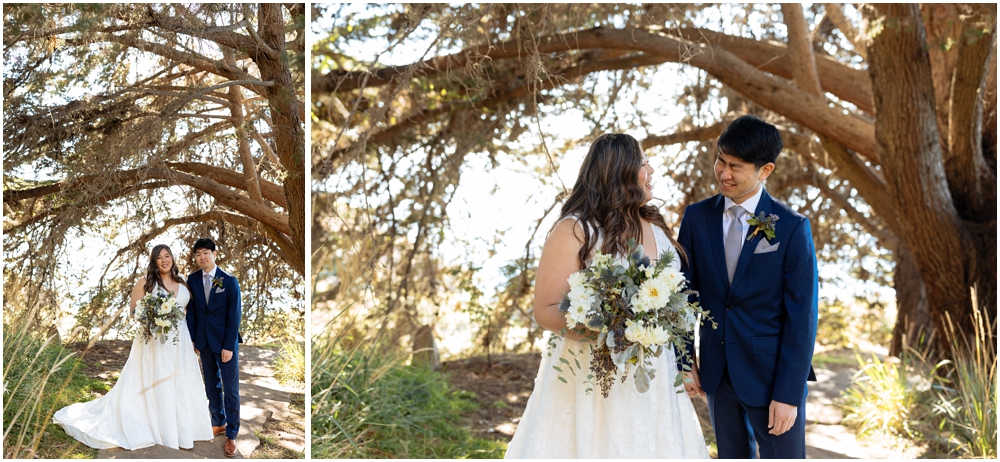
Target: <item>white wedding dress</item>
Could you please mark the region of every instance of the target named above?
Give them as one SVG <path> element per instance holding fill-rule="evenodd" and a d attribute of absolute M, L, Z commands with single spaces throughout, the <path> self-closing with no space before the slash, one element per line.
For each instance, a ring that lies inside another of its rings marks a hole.
<path fill-rule="evenodd" d="M 182 320 L 177 329 L 178 339 L 175 345 L 171 334 L 163 344 L 158 337 L 146 343 L 137 336 L 134 340 L 129 357 L 112 389 L 107 394 L 93 401 L 72 404 L 55 413 L 53 420 L 74 438 L 95 449 L 121 448 L 133 450 L 152 446 L 156 444 L 174 448 L 192 448 L 194 441 L 213 440 L 210 415 L 201 372 L 186 323 Z M 181 283 L 175 298 L 180 306 L 186 306 L 190 298 L 190 291 Z M 156 287 L 160 294 L 167 294 L 163 287 Z"/>
<path fill-rule="evenodd" d="M 605 399 L 598 385 L 585 383 L 590 367 L 591 353 L 587 343 L 557 337 L 554 348 L 544 351 L 532 394 L 504 458 L 709 458 L 708 451 L 696 412 L 683 387 L 673 387 L 677 372 L 673 350 L 666 347 L 660 357 L 652 359 L 656 374 L 647 393 L 639 393 L 636 389 L 633 376 L 635 368 L 630 368 L 627 380 L 623 383 L 618 376 Z M 675 253 L 672 264 L 679 268 L 680 262 L 669 240 L 660 228 L 653 225 L 657 254 L 664 248 Z M 553 365 L 562 365 L 558 358 L 565 358 L 571 363 L 578 359 L 582 367 L 575 376 L 563 367 L 564 374 L 554 370 Z M 559 381 L 560 374 L 568 383 Z M 601 247 L 599 237 L 595 248 Z"/>

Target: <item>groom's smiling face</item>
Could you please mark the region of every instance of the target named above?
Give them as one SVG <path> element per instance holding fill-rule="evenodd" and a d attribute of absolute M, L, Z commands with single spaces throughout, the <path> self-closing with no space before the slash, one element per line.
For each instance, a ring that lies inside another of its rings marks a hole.
<path fill-rule="evenodd" d="M 201 248 L 203 249 L 198 249 L 195 253 L 195 259 L 200 268 L 206 271 L 210 271 L 215 265 L 216 252 L 211 250 Z"/>
<path fill-rule="evenodd" d="M 774 163 L 767 163 L 758 169 L 753 163 L 745 161 L 735 156 L 724 153 L 720 151 L 715 164 L 715 174 L 720 187 L 720 191 L 722 195 L 731 199 L 738 204 L 741 203 L 755 194 L 760 186 L 762 181 L 766 179 L 774 169 Z"/>

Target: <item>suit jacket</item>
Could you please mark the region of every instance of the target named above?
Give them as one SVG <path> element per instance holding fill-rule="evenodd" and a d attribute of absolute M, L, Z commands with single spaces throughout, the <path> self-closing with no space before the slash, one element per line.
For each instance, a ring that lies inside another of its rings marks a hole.
<path fill-rule="evenodd" d="M 806 381 L 816 379 L 811 364 L 817 328 L 818 308 L 818 282 L 816 256 L 808 219 L 776 200 L 764 191 L 754 213 L 776 214 L 779 218 L 775 225 L 775 238 L 767 240 L 762 230 L 752 240 L 744 242 L 732 283 L 728 281 L 722 226 L 725 198 L 719 195 L 689 206 L 685 209 L 678 240 L 689 256 L 690 264 L 686 271 L 692 289 L 698 291 L 701 304 L 719 326 L 715 330 L 708 321 L 700 327 L 700 378 L 702 389 L 709 393 L 715 392 L 727 367 L 739 399 L 749 406 L 767 407 L 772 400 L 799 406 L 808 391 Z M 755 227 L 749 226 L 751 235 Z"/>
<path fill-rule="evenodd" d="M 217 268 L 216 278 L 221 279 L 222 288 L 212 285 L 207 301 L 204 292 L 204 271 L 200 270 L 188 275 L 188 286 L 192 292 L 187 311 L 186 319 L 195 348 L 203 351 L 207 347 L 216 354 L 221 354 L 222 349 L 236 351 L 241 320 L 241 299 L 239 283 L 235 277 Z"/>

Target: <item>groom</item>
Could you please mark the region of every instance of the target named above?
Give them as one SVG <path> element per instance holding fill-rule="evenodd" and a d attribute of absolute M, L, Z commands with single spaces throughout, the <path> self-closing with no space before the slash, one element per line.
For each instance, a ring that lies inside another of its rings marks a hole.
<path fill-rule="evenodd" d="M 706 393 L 710 415 L 716 435 L 719 459 L 755 457 L 758 447 L 761 458 L 805 458 L 805 406 L 808 381 L 816 381 L 811 365 L 817 326 L 817 265 L 809 220 L 773 198 L 763 189 L 763 182 L 772 172 L 783 145 L 777 128 L 749 114 L 732 122 L 719 138 L 715 172 L 721 194 L 685 208 L 678 240 L 690 258 L 689 278 L 693 289 L 699 292 L 701 304 L 719 326 L 713 330 L 707 322 L 700 330 L 700 367 L 694 366 L 685 381 L 689 395 Z"/>
<path fill-rule="evenodd" d="M 239 390 L 238 343 L 241 318 L 241 301 L 239 284 L 235 277 L 216 267 L 216 244 L 210 239 L 204 238 L 198 240 L 193 247 L 195 259 L 201 270 L 188 275 L 187 283 L 193 294 L 187 310 L 187 321 L 196 353 L 200 354 L 214 435 L 226 433 L 225 455 L 232 458 L 236 455 L 235 441 L 240 425 L 239 413 L 240 403 Z"/>

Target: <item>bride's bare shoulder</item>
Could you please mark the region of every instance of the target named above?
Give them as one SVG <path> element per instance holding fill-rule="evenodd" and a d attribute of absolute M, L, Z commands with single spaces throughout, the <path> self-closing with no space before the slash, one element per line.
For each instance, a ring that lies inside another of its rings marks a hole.
<path fill-rule="evenodd" d="M 584 230 L 580 221 L 574 217 L 565 217 L 559 220 L 549 234 L 549 239 L 555 238 L 562 239 L 567 239 L 574 238 L 582 243 L 584 236 Z"/>

